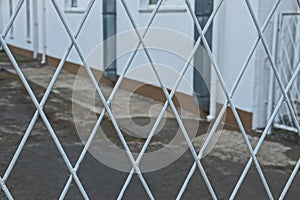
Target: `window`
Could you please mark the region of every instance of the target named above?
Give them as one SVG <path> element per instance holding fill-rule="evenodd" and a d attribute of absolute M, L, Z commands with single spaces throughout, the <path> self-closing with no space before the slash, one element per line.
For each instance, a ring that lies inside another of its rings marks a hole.
<path fill-rule="evenodd" d="M 162 4 L 159 10 L 159 12 L 182 12 L 186 11 L 186 7 L 185 2 L 184 0 L 163 0 Z M 156 5 L 159 0 L 139 0 L 140 2 L 140 7 L 139 11 L 142 12 L 150 12 L 154 9 Z"/>
<path fill-rule="evenodd" d="M 77 8 L 78 7 L 77 0 L 71 0 L 71 7 L 73 8 Z"/>
<path fill-rule="evenodd" d="M 157 3 L 159 1 L 157 0 L 149 0 L 149 5 L 153 5 Z"/>
<path fill-rule="evenodd" d="M 65 12 L 70 13 L 83 13 L 85 10 L 86 5 L 88 1 L 84 0 L 65 0 Z"/>

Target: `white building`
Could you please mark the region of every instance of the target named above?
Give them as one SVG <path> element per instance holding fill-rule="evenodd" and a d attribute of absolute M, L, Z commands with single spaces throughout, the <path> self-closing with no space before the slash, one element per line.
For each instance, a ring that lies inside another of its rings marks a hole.
<path fill-rule="evenodd" d="M 244 0 L 224 0 L 213 22 L 212 31 L 208 30 L 208 37 L 214 54 L 228 89 L 232 87 L 258 35 Z M 17 51 L 25 53 L 32 52 L 44 55 L 44 61 L 51 64 L 56 59 L 60 59 L 70 41 L 50 0 L 27 0 L 16 20 L 6 40 Z M 108 47 L 110 55 L 116 53 L 118 57 L 116 64 L 105 71 L 107 75 L 113 77 L 116 72 L 118 76 L 124 67 L 129 55 L 121 55 L 135 46 L 138 41 L 135 35 L 123 33 L 133 30 L 129 20 L 119 0 L 116 0 L 116 8 L 108 6 L 114 4 L 114 0 L 96 0 L 82 32 L 77 39 L 85 57 L 89 57 L 94 49 L 115 31 L 121 37 L 116 40 L 116 49 L 113 40 Z M 165 0 L 151 26 L 157 28 L 163 28 L 168 30 L 150 29 L 149 38 L 145 39 L 150 47 L 168 47 L 181 55 L 173 58 L 171 54 L 152 50 L 155 63 L 170 66 L 178 71 L 182 69 L 184 62 L 184 58 L 188 56 L 194 45 L 194 39 L 198 36 L 191 16 L 187 8 L 184 0 Z M 263 48 L 260 46 L 255 52 L 233 98 L 234 102 L 239 110 L 246 127 L 254 129 L 264 127 L 267 119 L 268 111 L 269 74 L 270 66 Z M 215 75 L 210 69 L 205 53 L 198 52 L 194 60 L 196 68 L 199 68 L 203 76 L 207 81 L 211 94 L 208 98 L 205 89 L 192 69 L 188 70 L 185 76 L 186 80 L 192 87 L 181 85 L 177 91 L 190 97 L 194 95 L 194 91 L 199 92 L 202 97 L 200 104 L 204 110 L 210 110 L 210 115 L 214 117 L 217 104 L 225 101 L 218 80 L 215 80 Z M 57 0 L 72 30 L 75 31 L 88 5 L 89 0 Z M 144 28 L 155 6 L 155 0 L 126 0 L 138 28 Z M 273 25 L 278 23 L 278 16 L 282 13 L 292 13 L 300 11 L 296 0 L 285 0 L 280 4 L 265 33 L 270 49 L 276 44 L 276 30 Z M 220 0 L 191 0 L 194 11 L 200 21 L 205 22 L 214 8 L 216 8 Z M 260 1 L 251 0 L 252 5 L 261 27 L 276 1 L 274 0 Z M 0 29 L 4 28 L 18 0 L 0 0 Z M 137 70 L 128 73 L 127 78 L 135 81 L 149 83 L 156 85 L 150 73 L 143 70 Z M 139 52 L 132 65 L 133 67 L 149 63 L 143 53 Z M 73 49 L 67 61 L 76 65 L 82 64 L 76 52 Z M 174 81 L 168 73 L 160 73 L 170 89 Z M 92 66 L 98 70 L 104 71 L 103 62 Z M 107 9 L 102 5 L 108 5 Z"/>

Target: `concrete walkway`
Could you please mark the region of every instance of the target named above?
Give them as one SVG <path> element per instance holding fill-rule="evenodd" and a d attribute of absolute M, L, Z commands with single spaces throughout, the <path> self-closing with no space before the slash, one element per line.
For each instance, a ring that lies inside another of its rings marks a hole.
<path fill-rule="evenodd" d="M 69 174 L 49 135 L 42 122 L 38 121 L 14 171 L 8 181 L 8 185 L 17 199 L 57 199 L 60 192 Z M 45 111 L 73 164 L 83 147 L 82 140 L 78 139 L 77 131 L 74 125 L 74 107 L 78 106 L 81 112 L 88 112 L 90 117 L 79 119 L 84 129 L 89 133 L 94 124 L 92 114 L 101 112 L 101 103 L 90 104 L 91 95 L 96 96 L 90 81 L 86 78 L 73 75 L 63 71 L 59 77 L 45 107 Z M 0 116 L 0 175 L 3 174 L 22 136 L 35 109 L 13 69 L 5 68 L 8 72 L 0 72 L 0 90 L 1 94 L 0 105 L 1 109 Z M 220 199 L 228 199 L 229 196 L 249 157 L 244 140 L 240 132 L 229 129 L 223 129 L 216 133 L 202 161 Z M 268 137 L 258 155 L 258 160 L 260 161 L 275 197 L 279 195 L 296 161 L 299 157 L 299 144 L 290 133 L 278 133 Z M 128 126 L 129 120 L 134 118 L 150 127 L 163 103 L 135 94 L 131 95 L 128 91 L 119 90 L 112 107 L 114 113 L 118 119 L 131 150 L 138 152 L 142 147 L 144 140 L 128 136 L 133 130 Z M 127 175 L 126 173 L 116 171 L 105 166 L 88 153 L 79 174 L 92 199 L 115 199 Z M 190 152 L 186 151 L 178 160 L 165 168 L 145 175 L 157 199 L 174 199 L 193 162 Z M 41 67 L 28 67 L 22 68 L 38 98 L 41 98 L 55 70 L 51 65 Z M 238 199 L 266 199 L 266 195 L 254 167 L 252 167 L 238 195 Z M 150 151 L 156 150 L 169 143 L 171 135 L 178 126 L 169 109 L 165 117 L 165 125 L 149 146 Z M 200 124 L 193 142 L 197 152 L 202 147 L 209 124 L 200 120 L 193 114 L 186 112 L 181 112 L 187 129 L 191 129 L 194 123 Z M 183 199 L 211 199 L 198 172 L 197 171 Z M 146 199 L 145 193 L 136 176 L 125 195 L 125 199 Z M 111 139 L 117 146 L 121 146 L 117 136 L 113 132 L 110 120 L 107 116 L 100 127 L 112 133 Z M 297 199 L 300 194 L 299 186 L 299 176 L 296 180 L 288 195 L 289 199 Z M 74 183 L 67 199 L 82 199 Z M 253 148 L 260 137 L 259 133 L 248 133 Z M 125 112 L 124 103 L 129 97 L 133 99 L 128 108 L 130 112 Z M 106 97 L 112 89 L 109 85 L 101 85 Z M 80 83 L 76 88 L 80 95 L 74 95 L 74 81 Z M 0 199 L 5 198 L 0 191 Z M 140 132 L 132 134 L 139 136 Z"/>
<path fill-rule="evenodd" d="M 97 96 L 94 88 L 90 80 L 86 77 L 78 76 L 62 70 L 52 91 L 53 93 L 71 101 L 72 102 L 81 106 L 91 111 L 99 114 L 102 110 L 101 102 L 97 100 Z M 148 117 L 153 118 L 157 117 L 163 105 L 161 102 L 133 93 L 133 94 L 123 89 L 119 89 L 112 104 L 112 111 L 117 119 L 144 118 Z M 234 131 L 223 130 L 222 133 L 217 133 L 217 141 L 213 141 L 211 144 L 215 150 L 212 154 L 224 160 L 232 159 L 240 162 L 245 161 L 249 154 L 241 134 Z M 263 165 L 280 166 L 291 166 L 295 164 L 295 161 L 292 161 L 284 154 L 292 148 L 277 143 L 266 141 L 259 155 L 263 158 L 261 161 Z M 25 75 L 30 81 L 43 88 L 46 89 L 55 71 L 55 68 L 51 66 L 44 66 L 40 67 L 27 67 L 22 69 Z M 200 120 L 195 114 L 185 111 L 180 113 L 183 119 L 187 119 Z M 105 84 L 101 84 L 101 89 L 106 97 L 111 93 L 112 87 Z M 195 145 L 201 147 L 207 134 L 196 137 L 194 140 Z M 174 116 L 169 108 L 163 118 L 174 118 Z M 253 146 L 258 142 L 258 137 L 253 137 L 249 135 L 250 140 Z M 125 121 L 120 120 L 118 121 L 123 127 L 127 127 Z M 6 70 L 14 74 L 16 73 L 14 69 L 10 68 Z M 153 119 L 148 126 L 152 127 L 155 121 Z M 96 96 L 94 105 L 92 103 L 95 96 Z M 129 104 L 128 101 L 132 101 L 133 98 L 135 100 Z M 77 94 L 79 91 L 80 95 Z"/>
<path fill-rule="evenodd" d="M 66 72 L 67 71 L 62 70 L 52 91 L 53 93 L 57 94 L 94 112 L 100 113 L 102 110 L 102 104 L 96 96 L 96 90 L 92 83 L 88 78 Z M 111 108 L 116 118 L 143 117 L 156 117 L 163 107 L 163 103 L 134 93 L 129 92 L 123 89 L 119 89 L 114 97 Z M 34 67 L 27 67 L 23 69 L 23 72 L 30 81 L 46 89 L 55 71 L 55 68 L 51 66 L 43 66 L 38 68 Z M 181 117 L 186 119 L 188 118 L 200 120 L 198 116 L 190 112 L 181 109 Z M 104 83 L 100 85 L 100 86 L 105 96 L 108 97 L 112 90 L 112 87 Z M 174 116 L 169 107 L 164 117 L 173 118 Z M 16 74 L 15 69 L 8 69 L 9 72 Z"/>
<path fill-rule="evenodd" d="M 52 91 L 55 94 L 60 96 L 93 112 L 100 114 L 103 108 L 100 101 L 97 102 L 97 96 L 94 87 L 88 78 L 72 74 L 65 71 L 62 71 Z M 133 93 L 131 93 L 123 89 L 119 89 L 115 97 L 111 108 L 114 114 L 117 119 L 142 118 L 150 117 L 151 118 L 156 118 L 163 105 L 161 102 Z M 249 154 L 241 134 L 235 131 L 223 130 L 221 132 L 216 134 L 217 136 L 216 140 L 220 140 L 219 143 L 213 141 L 211 145 L 216 151 L 211 153 L 214 155 L 221 158 L 223 160 L 232 159 L 238 161 L 245 161 Z M 291 148 L 272 142 L 266 141 L 260 153 L 262 158 L 261 161 L 263 165 L 284 166 L 294 165 L 296 161 L 291 161 L 284 153 L 290 150 Z M 55 71 L 55 67 L 50 66 L 37 67 L 27 67 L 23 69 L 24 74 L 30 81 L 39 86 L 46 89 Z M 182 111 L 181 116 L 184 120 L 188 119 L 201 120 L 194 114 L 186 111 Z M 112 87 L 102 83 L 101 88 L 106 97 L 111 93 Z M 194 143 L 200 147 L 203 144 L 206 134 L 195 138 Z M 174 118 L 173 112 L 169 108 L 163 118 Z M 248 135 L 249 138 L 253 146 L 257 143 L 259 138 Z M 8 69 L 9 72 L 15 74 L 15 69 Z M 152 120 L 148 126 L 153 126 L 155 120 Z M 121 120 L 119 120 L 119 123 L 126 122 Z M 126 124 L 121 124 L 121 126 L 126 127 Z M 132 98 L 134 101 L 129 103 Z M 93 99 L 95 102 L 93 105 Z"/>

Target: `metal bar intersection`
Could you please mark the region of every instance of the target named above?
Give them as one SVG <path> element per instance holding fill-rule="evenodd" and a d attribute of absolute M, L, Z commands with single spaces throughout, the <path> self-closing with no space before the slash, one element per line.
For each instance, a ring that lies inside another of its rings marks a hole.
<path fill-rule="evenodd" d="M 253 162 L 259 175 L 269 199 L 274 199 L 266 179 L 256 156 L 281 106 L 285 102 L 300 135 L 300 127 L 288 94 L 290 88 L 297 77 L 300 70 L 300 63 L 297 67 L 286 87 L 284 87 L 273 58 L 263 34 L 282 0 L 278 0 L 267 17 L 264 25 L 260 28 L 252 6 L 249 0 L 245 0 L 246 4 L 251 16 L 258 34 L 258 37 L 251 50 L 230 92 L 227 89 L 217 63 L 205 37 L 205 33 L 211 25 L 224 0 L 221 0 L 212 13 L 204 28 L 202 29 L 193 10 L 189 0 L 185 0 L 189 12 L 200 35 L 183 68 L 170 93 L 167 90 L 160 77 L 145 43 L 144 38 L 148 31 L 164 0 L 159 0 L 153 10 L 143 33 L 141 34 L 132 16 L 125 0 L 120 0 L 127 16 L 138 38 L 139 42 L 132 53 L 110 95 L 108 99 L 106 100 L 92 72 L 85 59 L 78 43 L 77 39 L 93 7 L 95 0 L 90 0 L 86 10 L 75 34 L 73 35 L 56 0 L 50 0 L 71 41 L 66 50 L 51 80 L 41 101 L 39 103 L 18 64 L 6 43 L 5 39 L 15 20 L 25 0 L 19 0 L 17 6 L 0 38 L 0 43 L 10 60 L 36 108 L 36 111 L 31 120 L 13 157 L 3 177 L 0 176 L 0 186 L 9 200 L 14 199 L 5 183 L 16 163 L 39 116 L 41 117 L 65 163 L 70 173 L 69 177 L 59 199 L 64 199 L 73 180 L 74 180 L 84 199 L 89 199 L 88 195 L 85 190 L 77 174 L 81 163 L 85 157 L 87 152 L 106 113 L 108 114 L 131 163 L 132 168 L 119 194 L 118 199 L 122 198 L 135 172 L 136 173 L 150 199 L 155 199 L 139 167 L 139 163 L 147 149 L 167 107 L 170 106 L 172 111 L 186 141 L 194 159 L 194 163 L 179 192 L 176 199 L 181 199 L 191 178 L 198 167 L 203 179 L 212 198 L 217 200 L 217 196 L 201 163 L 202 157 L 206 148 L 214 134 L 229 104 L 233 113 L 249 151 L 250 158 L 231 195 L 230 199 L 234 199 L 239 189 Z M 43 108 L 64 65 L 73 47 L 74 47 L 90 78 L 104 107 L 74 167 L 72 165 L 46 115 Z M 161 88 L 167 100 L 157 118 L 137 159 L 134 158 L 110 108 L 110 104 L 121 84 L 137 53 L 141 46 L 159 82 Z M 209 56 L 213 69 L 216 73 L 221 85 L 223 91 L 226 97 L 226 101 L 198 155 L 190 139 L 180 116 L 177 111 L 172 99 L 201 42 L 204 44 L 204 47 Z M 253 149 L 236 109 L 235 105 L 232 100 L 234 94 L 259 43 L 261 42 L 270 62 L 282 94 L 255 148 Z M 287 192 L 300 167 L 300 159 L 299 159 L 292 173 L 281 194 L 279 199 L 283 199 Z"/>

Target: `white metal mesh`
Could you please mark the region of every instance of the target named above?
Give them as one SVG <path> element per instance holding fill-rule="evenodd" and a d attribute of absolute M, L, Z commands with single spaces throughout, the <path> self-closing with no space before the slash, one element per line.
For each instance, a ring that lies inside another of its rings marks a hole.
<path fill-rule="evenodd" d="M 285 86 L 286 86 L 291 78 L 297 67 L 300 61 L 300 50 L 299 27 L 300 13 L 283 13 L 279 19 L 279 28 L 277 42 L 277 53 L 276 59 L 279 72 Z M 280 127 L 286 127 L 288 129 L 296 131 L 294 123 L 289 112 L 286 107 L 282 107 L 279 112 L 277 117 L 275 121 L 275 126 Z M 299 116 L 300 111 L 299 102 L 300 104 L 299 77 L 297 77 L 295 81 L 292 85 L 288 93 L 295 111 L 295 115 Z M 275 92 L 277 91 L 275 96 L 275 100 L 279 100 L 280 94 L 276 87 Z"/>
<path fill-rule="evenodd" d="M 108 99 L 105 98 L 90 68 L 87 64 L 80 47 L 77 42 L 77 38 L 94 4 L 95 0 L 91 0 L 87 8 L 83 18 L 74 36 L 72 33 L 56 0 L 51 1 L 71 41 L 57 68 L 55 73 L 41 101 L 39 102 L 33 92 L 19 66 L 6 43 L 5 39 L 25 0 L 19 0 L 15 10 L 2 34 L 0 41 L 3 48 L 7 54 L 36 108 L 36 111 L 20 143 L 18 148 L 5 173 L 0 179 L 0 183 L 1 187 L 9 200 L 14 199 L 5 183 L 14 167 L 38 117 L 41 117 L 63 159 L 65 164 L 69 170 L 70 176 L 59 199 L 64 199 L 64 198 L 73 180 L 74 180 L 84 199 L 90 199 L 77 174 L 80 164 L 84 158 L 104 117 L 106 112 L 109 116 L 113 125 L 132 165 L 132 169 L 119 194 L 118 199 L 122 198 L 129 184 L 134 173 L 136 173 L 150 199 L 154 199 L 152 192 L 139 168 L 139 163 L 142 158 L 161 119 L 169 105 L 182 132 L 191 153 L 194 159 L 194 163 L 179 192 L 176 199 L 180 199 L 185 191 L 196 169 L 199 170 L 204 180 L 212 199 L 218 198 L 201 162 L 201 159 L 206 148 L 213 136 L 228 106 L 229 105 L 243 137 L 249 153 L 250 158 L 231 195 L 230 199 L 234 199 L 252 164 L 254 164 L 264 188 L 270 199 L 274 199 L 268 183 L 261 168 L 260 164 L 256 156 L 259 151 L 268 132 L 280 108 L 285 104 L 286 112 L 290 112 L 289 116 L 299 133 L 300 128 L 298 122 L 297 114 L 294 110 L 299 97 L 298 92 L 293 90 L 293 82 L 298 78 L 297 76 L 300 69 L 299 58 L 287 58 L 284 53 L 279 55 L 283 57 L 284 65 L 288 65 L 292 70 L 283 71 L 277 66 L 265 38 L 263 34 L 279 5 L 281 0 L 276 1 L 271 11 L 267 17 L 262 27 L 259 24 L 254 12 L 252 4 L 249 0 L 244 0 L 249 11 L 257 32 L 258 36 L 250 51 L 248 56 L 231 90 L 228 90 L 214 56 L 205 38 L 205 34 L 212 22 L 220 7 L 225 0 L 221 0 L 212 13 L 204 29 L 203 30 L 199 24 L 191 4 L 189 0 L 186 0 L 187 9 L 191 16 L 200 35 L 190 55 L 190 58 L 182 69 L 181 75 L 178 79 L 171 93 L 169 93 L 160 78 L 153 61 L 151 53 L 148 51 L 143 39 L 144 38 L 156 15 L 163 0 L 159 0 L 156 5 L 146 26 L 145 32 L 140 33 L 136 25 L 136 21 L 130 13 L 128 3 L 124 0 L 120 0 L 129 20 L 139 39 L 139 43 L 136 49 L 132 54 L 126 66 Z M 91 80 L 104 107 L 90 136 L 75 166 L 70 163 L 69 159 L 55 133 L 43 109 L 55 82 L 62 69 L 70 51 L 74 47 L 80 58 Z M 163 92 L 167 100 L 162 109 L 153 128 L 150 133 L 138 158 L 134 158 L 123 136 L 116 120 L 110 108 L 110 104 L 126 73 L 140 46 L 142 46 L 149 63 L 159 82 Z M 197 153 L 189 137 L 186 129 L 178 113 L 172 100 L 178 86 L 196 51 L 200 44 L 201 40 L 206 50 L 211 61 L 211 65 L 219 80 L 226 97 L 226 102 L 222 108 L 206 140 L 199 153 Z M 276 104 L 265 129 L 262 134 L 254 150 L 251 145 L 232 98 L 242 77 L 244 76 L 250 60 L 259 43 L 261 43 L 264 49 L 272 68 L 280 92 L 278 96 L 279 101 Z M 299 160 L 284 189 L 280 198 L 284 197 L 298 171 L 300 164 Z M 283 23 L 294 23 L 299 24 L 298 19 L 291 19 Z M 291 51 L 292 46 L 284 46 L 283 50 Z M 293 41 L 299 42 L 299 38 L 292 37 Z M 293 65 L 287 62 L 293 59 Z M 289 73 L 283 76 L 282 73 Z M 292 29 L 287 31 L 294 32 Z"/>

